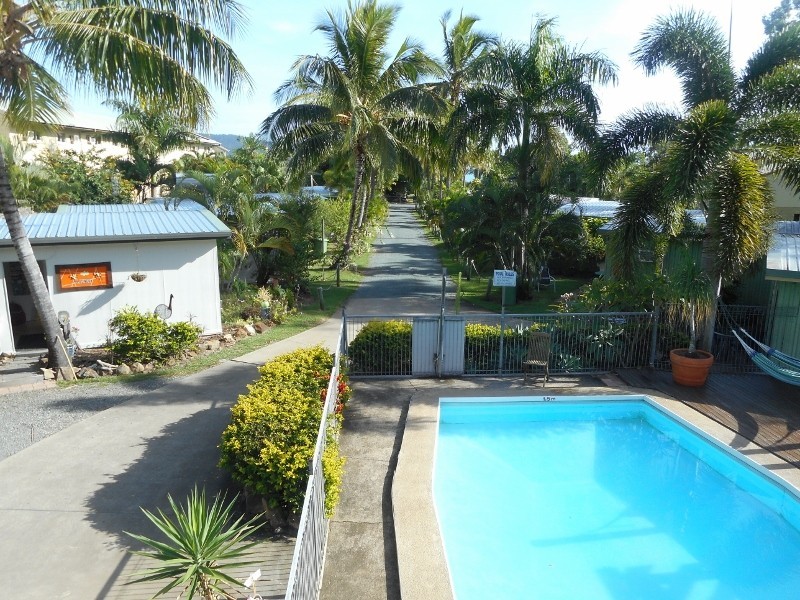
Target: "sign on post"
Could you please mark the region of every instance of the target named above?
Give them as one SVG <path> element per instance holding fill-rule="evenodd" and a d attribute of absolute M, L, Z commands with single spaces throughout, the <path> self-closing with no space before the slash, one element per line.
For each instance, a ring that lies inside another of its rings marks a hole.
<path fill-rule="evenodd" d="M 516 272 L 513 270 L 507 270 L 497 269 L 499 270 L 494 270 L 493 285 L 499 287 L 503 286 L 510 287 L 516 287 Z"/>

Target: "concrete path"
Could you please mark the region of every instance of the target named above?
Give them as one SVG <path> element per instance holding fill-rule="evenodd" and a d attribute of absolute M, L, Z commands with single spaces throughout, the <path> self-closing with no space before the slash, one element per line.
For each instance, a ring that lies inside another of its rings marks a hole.
<path fill-rule="evenodd" d="M 341 451 L 347 458 L 340 504 L 331 522 L 321 596 L 322 600 L 358 600 L 400 599 L 400 592 L 391 503 L 391 484 L 408 406 L 413 391 L 407 384 L 387 386 L 387 382 L 361 381 L 355 384 L 354 395 L 346 410 L 341 438 Z M 414 216 L 413 207 L 406 205 L 391 205 L 387 231 L 376 243 L 366 272 L 369 276 L 347 304 L 348 315 L 376 315 L 439 314 L 441 300 L 441 269 L 437 255 Z M 447 306 L 451 311 L 453 290 L 449 287 Z"/>
<path fill-rule="evenodd" d="M 366 277 L 357 291 L 347 303 L 347 313 L 353 315 L 381 315 L 438 314 L 441 306 L 442 268 L 436 251 L 430 243 L 416 218 L 413 206 L 406 204 L 392 204 L 386 226 L 374 244 L 368 267 L 364 271 Z M 446 310 L 452 310 L 453 285 L 448 280 Z"/>
<path fill-rule="evenodd" d="M 123 586 L 133 572 L 141 571 L 141 562 L 127 552 L 131 542 L 124 532 L 155 534 L 138 507 L 167 509 L 166 494 L 182 501 L 195 484 L 205 487 L 209 495 L 229 485 L 228 476 L 217 468 L 219 436 L 229 421 L 229 410 L 236 399 L 257 376 L 257 367 L 269 359 L 292 349 L 322 343 L 333 349 L 338 335 L 339 319 L 333 318 L 321 326 L 203 372 L 175 380 L 148 395 L 130 401 L 86 419 L 0 462 L 0 576 L 5 594 L 12 597 L 89 600 L 108 598 L 144 599 L 152 596 L 155 586 Z M 262 554 L 254 559 L 253 569 L 260 566 L 265 575 L 259 590 L 264 598 L 283 598 L 294 541 L 275 538 L 262 545 Z"/>

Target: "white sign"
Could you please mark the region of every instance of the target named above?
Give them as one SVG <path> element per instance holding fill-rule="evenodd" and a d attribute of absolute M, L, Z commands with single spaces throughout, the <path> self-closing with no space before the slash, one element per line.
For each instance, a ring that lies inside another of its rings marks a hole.
<path fill-rule="evenodd" d="M 498 287 L 503 286 L 512 287 L 516 287 L 516 272 L 513 270 L 494 270 L 493 285 Z"/>

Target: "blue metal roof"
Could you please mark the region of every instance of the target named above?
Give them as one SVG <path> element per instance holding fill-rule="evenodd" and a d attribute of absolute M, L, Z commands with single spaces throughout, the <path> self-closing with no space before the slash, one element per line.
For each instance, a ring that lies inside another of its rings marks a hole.
<path fill-rule="evenodd" d="M 792 221 L 779 221 L 776 225 L 772 243 L 767 255 L 766 275 L 767 279 L 800 279 L 800 222 Z"/>
<path fill-rule="evenodd" d="M 559 207 L 556 212 L 570 214 L 575 214 L 582 217 L 613 218 L 621 204 L 620 202 L 611 200 L 602 200 L 595 198 L 582 197 L 573 202 L 566 203 Z"/>
<path fill-rule="evenodd" d="M 102 242 L 224 238 L 230 236 L 230 229 L 207 209 L 164 210 L 162 205 L 135 204 L 131 205 L 103 205 L 93 210 L 61 210 L 55 213 L 38 213 L 21 217 L 28 236 L 33 245 L 52 244 L 72 244 Z M 11 240 L 6 223 L 3 219 L 0 223 L 0 246 L 11 246 Z M 152 206 L 160 206 L 155 211 Z"/>
<path fill-rule="evenodd" d="M 60 205 L 57 209 L 56 213 L 117 213 L 162 212 L 176 210 L 202 210 L 206 207 L 195 201 L 190 199 L 177 199 L 177 205 L 174 204 L 175 198 L 153 198 L 142 204 L 136 204 L 132 203 L 124 204 L 102 204 L 80 205 Z M 165 208 L 165 201 L 169 208 Z"/>

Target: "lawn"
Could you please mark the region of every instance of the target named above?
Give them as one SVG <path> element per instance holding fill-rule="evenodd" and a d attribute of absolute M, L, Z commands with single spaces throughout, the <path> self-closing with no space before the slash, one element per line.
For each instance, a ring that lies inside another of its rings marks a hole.
<path fill-rule="evenodd" d="M 552 306 L 562 294 L 576 291 L 582 286 L 590 282 L 592 278 L 566 277 L 560 277 L 555 273 L 555 287 L 542 288 L 541 291 L 535 292 L 533 298 L 513 304 L 506 304 L 506 312 L 513 314 L 539 314 L 553 311 Z M 492 287 L 487 300 L 487 292 L 493 273 L 483 273 L 477 276 L 473 270 L 468 280 L 464 275 L 461 279 L 461 302 L 492 312 L 501 312 L 501 293 L 500 288 Z M 457 274 L 463 271 L 464 266 L 450 256 L 442 241 L 428 232 L 428 238 L 437 250 L 443 266 L 453 281 L 457 281 Z"/>

